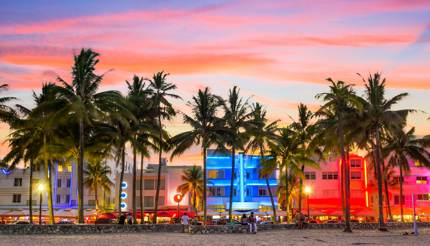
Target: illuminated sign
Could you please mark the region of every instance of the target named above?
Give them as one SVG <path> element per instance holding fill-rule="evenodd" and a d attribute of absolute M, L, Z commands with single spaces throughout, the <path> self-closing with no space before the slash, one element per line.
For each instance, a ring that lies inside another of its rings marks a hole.
<path fill-rule="evenodd" d="M 127 189 L 128 185 L 127 182 L 123 181 L 121 185 L 122 185 L 122 189 Z"/>
<path fill-rule="evenodd" d="M 121 199 L 126 199 L 128 196 L 129 195 L 125 192 L 122 192 L 121 195 Z"/>

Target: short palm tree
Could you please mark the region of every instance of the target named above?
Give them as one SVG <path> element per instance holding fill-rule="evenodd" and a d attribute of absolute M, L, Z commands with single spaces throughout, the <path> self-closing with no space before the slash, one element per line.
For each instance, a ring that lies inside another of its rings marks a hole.
<path fill-rule="evenodd" d="M 412 128 L 406 132 L 405 130 L 395 131 L 388 135 L 387 144 L 383 148 L 383 153 L 387 158 L 388 162 L 391 166 L 399 168 L 400 178 L 399 176 L 400 196 L 400 209 L 401 221 L 404 222 L 403 203 L 404 199 L 403 190 L 403 182 L 404 172 L 409 172 L 409 159 L 420 162 L 423 166 L 430 167 L 430 152 L 427 147 L 430 146 L 430 138 L 419 138 L 414 135 L 415 129 L 416 128 Z"/>
<path fill-rule="evenodd" d="M 203 193 L 203 189 L 204 185 L 202 177 L 202 171 L 200 167 L 194 166 L 190 168 L 185 170 L 184 169 L 181 179 L 184 183 L 180 184 L 177 188 L 177 191 L 181 193 L 182 195 L 189 194 L 190 200 L 191 202 L 192 200 L 192 206 L 193 206 L 196 213 L 197 214 L 199 206 L 201 202 Z"/>
<path fill-rule="evenodd" d="M 110 191 L 114 183 L 110 180 L 109 175 L 111 174 L 111 170 L 109 166 L 98 158 L 96 158 L 93 160 L 88 162 L 88 164 L 84 172 L 85 177 L 84 178 L 84 184 L 92 191 L 94 191 L 96 204 L 96 210 L 98 211 L 100 207 L 99 203 L 99 199 L 98 192 L 100 190 L 103 192 L 110 192 Z"/>
<path fill-rule="evenodd" d="M 166 79 L 169 74 L 163 71 L 157 73 L 153 75 L 152 79 L 149 79 L 149 88 L 151 91 L 152 98 L 151 99 L 153 106 L 156 111 L 156 115 L 158 126 L 158 131 L 159 135 L 158 137 L 159 143 L 158 150 L 159 154 L 158 158 L 159 164 L 157 175 L 157 185 L 156 190 L 154 212 L 153 221 L 154 225 L 157 221 L 158 204 L 160 189 L 160 185 L 162 162 L 162 155 L 165 143 L 163 140 L 166 139 L 163 135 L 163 130 L 162 119 L 170 120 L 176 113 L 174 109 L 172 104 L 169 102 L 169 98 L 178 99 L 181 97 L 171 92 L 176 89 L 176 85 L 167 82 Z"/>
<path fill-rule="evenodd" d="M 277 219 L 276 212 L 276 208 L 271 188 L 270 187 L 269 178 L 276 172 L 277 164 L 273 165 L 269 160 L 269 158 L 265 158 L 266 153 L 268 152 L 268 148 L 271 143 L 274 142 L 277 136 L 276 133 L 278 129 L 277 126 L 278 121 L 274 121 L 269 123 L 266 114 L 268 113 L 264 110 L 262 105 L 258 103 L 254 103 L 252 107 L 250 119 L 251 126 L 248 130 L 249 135 L 251 136 L 250 140 L 247 145 L 245 150 L 248 151 L 249 150 L 254 152 L 257 151 L 260 156 L 260 161 L 263 167 L 260 171 L 260 176 L 265 179 L 267 188 L 269 195 L 271 203 L 273 215 L 273 220 L 276 221 Z"/>
<path fill-rule="evenodd" d="M 231 162 L 232 160 L 231 169 L 232 167 L 230 184 L 229 207 L 229 221 L 232 222 L 233 200 L 234 189 L 235 169 L 235 159 L 236 151 L 244 149 L 249 137 L 246 130 L 250 128 L 251 124 L 249 121 L 250 117 L 249 106 L 247 101 L 240 97 L 238 87 L 234 86 L 229 92 L 229 96 L 225 102 L 223 102 L 224 115 L 222 119 L 223 125 L 226 133 L 222 136 L 224 144 L 231 149 Z"/>
<path fill-rule="evenodd" d="M 379 230 L 383 231 L 387 230 L 385 226 L 383 212 L 383 188 L 382 171 L 383 159 L 382 152 L 381 135 L 394 130 L 399 130 L 403 128 L 406 122 L 407 114 L 413 111 L 408 109 L 402 110 L 394 110 L 391 108 L 409 94 L 405 93 L 401 93 L 389 99 L 385 98 L 385 86 L 386 80 L 382 78 L 379 73 L 375 73 L 366 79 L 362 78 L 365 84 L 364 111 L 363 115 L 358 122 L 359 127 L 362 128 L 363 135 L 367 135 L 369 140 L 376 170 L 378 193 L 378 216 Z"/>
<path fill-rule="evenodd" d="M 171 140 L 171 144 L 174 149 L 172 153 L 172 157 L 182 154 L 186 150 L 196 144 L 201 145 L 203 158 L 203 209 L 204 225 L 206 225 L 207 213 L 207 208 L 206 204 L 207 198 L 207 172 L 206 163 L 207 149 L 219 139 L 219 129 L 217 125 L 217 121 L 216 114 L 219 107 L 221 105 L 222 99 L 210 92 L 209 88 L 206 87 L 204 90 L 199 90 L 197 95 L 193 97 L 192 102 L 187 104 L 192 108 L 192 116 L 184 115 L 184 122 L 192 127 L 192 130 L 181 133 L 175 136 Z"/>

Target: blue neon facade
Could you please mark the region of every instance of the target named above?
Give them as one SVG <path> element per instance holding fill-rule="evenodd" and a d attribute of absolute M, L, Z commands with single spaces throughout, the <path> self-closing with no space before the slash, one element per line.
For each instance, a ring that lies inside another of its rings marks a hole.
<path fill-rule="evenodd" d="M 270 198 L 265 179 L 260 178 L 259 172 L 261 167 L 260 162 L 260 156 L 238 153 L 235 158 L 235 174 L 233 196 L 233 210 L 238 211 L 242 211 L 253 210 L 257 211 L 264 207 L 271 206 Z M 230 180 L 232 172 L 232 162 L 230 153 L 219 153 L 209 149 L 207 158 L 208 180 L 207 184 L 209 189 L 208 206 L 210 208 L 215 206 L 228 209 L 229 204 L 230 184 Z M 275 200 L 275 204 L 277 204 L 276 191 L 277 184 L 276 173 L 273 173 L 269 179 L 269 183 Z"/>

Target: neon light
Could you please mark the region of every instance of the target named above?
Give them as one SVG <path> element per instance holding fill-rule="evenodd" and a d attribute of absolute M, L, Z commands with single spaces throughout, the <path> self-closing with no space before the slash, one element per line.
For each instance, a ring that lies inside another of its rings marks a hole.
<path fill-rule="evenodd" d="M 123 202 L 121 202 L 121 209 L 126 209 L 127 207 L 127 203 Z"/>
<path fill-rule="evenodd" d="M 245 198 L 244 200 L 244 168 L 243 163 L 244 165 L 243 156 L 244 158 L 243 154 L 240 154 L 239 161 L 239 186 L 240 198 L 240 202 L 244 202 Z"/>
<path fill-rule="evenodd" d="M 126 181 L 123 181 L 122 184 L 122 189 L 127 189 L 128 185 Z"/>
<path fill-rule="evenodd" d="M 122 192 L 121 195 L 121 199 L 126 199 L 128 196 L 129 195 L 125 192 Z"/>
<path fill-rule="evenodd" d="M 369 207 L 369 202 L 368 185 L 367 168 L 367 163 L 365 159 L 363 161 L 364 165 L 364 169 L 365 183 L 365 197 L 366 207 Z"/>

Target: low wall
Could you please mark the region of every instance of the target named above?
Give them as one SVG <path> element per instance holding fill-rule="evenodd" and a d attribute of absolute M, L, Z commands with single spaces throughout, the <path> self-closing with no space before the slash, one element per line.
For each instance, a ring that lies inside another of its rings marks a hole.
<path fill-rule="evenodd" d="M 208 233 L 212 234 L 235 233 L 247 233 L 247 226 L 237 225 L 225 225 L 207 226 L 206 229 L 202 226 L 190 226 L 190 228 L 180 225 L 161 224 L 155 225 L 69 225 L 21 225 L 0 225 L 0 234 L 7 235 L 38 234 L 91 234 L 114 233 L 145 233 L 158 232 L 181 233 L 186 232 L 193 233 Z M 267 224 L 265 225 L 258 225 L 258 231 L 275 230 L 293 230 L 297 227 L 293 224 Z M 343 224 L 309 224 L 306 229 L 336 229 L 340 230 L 344 228 Z M 352 226 L 353 230 L 375 230 L 379 227 L 377 223 L 353 223 Z M 408 229 L 412 230 L 412 223 L 387 223 L 386 225 L 388 229 Z M 430 223 L 417 223 L 419 227 L 430 227 Z"/>

